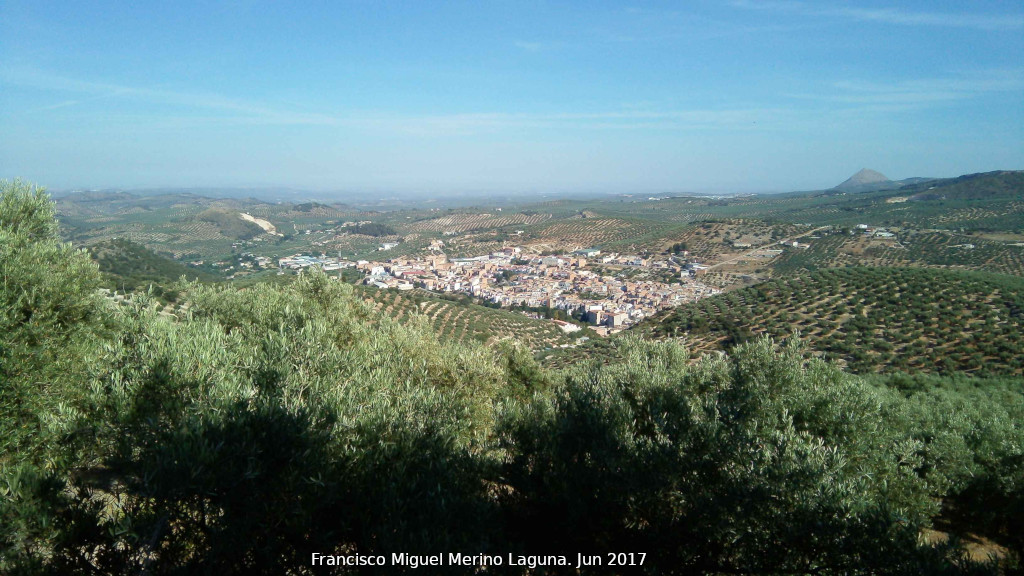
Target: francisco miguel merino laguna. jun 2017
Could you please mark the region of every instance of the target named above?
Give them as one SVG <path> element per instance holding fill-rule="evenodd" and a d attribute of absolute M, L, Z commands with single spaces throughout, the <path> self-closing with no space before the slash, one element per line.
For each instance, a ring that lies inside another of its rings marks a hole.
<path fill-rule="evenodd" d="M 647 553 L 639 553 L 609 553 L 598 555 L 576 553 L 574 558 L 564 555 L 520 555 L 509 553 L 505 556 L 499 555 L 452 553 L 445 554 L 419 555 L 404 553 L 393 553 L 389 556 L 353 554 L 347 555 L 328 555 L 313 553 L 311 559 L 311 566 L 401 566 L 415 569 L 421 567 L 464 566 L 517 566 L 531 569 L 548 566 L 573 566 L 577 568 L 592 566 L 643 566 Z"/>

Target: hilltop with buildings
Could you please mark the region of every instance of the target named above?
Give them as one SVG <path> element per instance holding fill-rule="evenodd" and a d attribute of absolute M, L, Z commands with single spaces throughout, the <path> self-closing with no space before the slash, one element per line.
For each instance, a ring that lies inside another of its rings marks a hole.
<path fill-rule="evenodd" d="M 719 293 L 718 289 L 703 284 L 695 277 L 700 269 L 691 264 L 681 265 L 669 258 L 653 260 L 636 255 L 603 254 L 597 249 L 583 249 L 569 255 L 555 256 L 529 256 L 519 247 L 511 247 L 492 253 L 473 257 L 451 258 L 441 252 L 421 258 L 395 258 L 384 261 L 354 260 L 296 255 L 278 260 L 281 271 L 297 271 L 310 266 L 318 266 L 329 272 L 351 267 L 364 274 L 364 284 L 379 288 L 405 291 L 417 288 L 433 292 L 464 294 L 508 308 L 545 308 L 564 311 L 566 315 L 587 322 L 601 335 L 624 329 L 663 310 Z M 679 278 L 677 283 L 668 283 L 649 280 L 632 281 L 596 273 L 588 268 L 588 256 L 594 263 L 670 271 Z M 571 325 L 563 324 L 565 330 L 572 331 Z"/>

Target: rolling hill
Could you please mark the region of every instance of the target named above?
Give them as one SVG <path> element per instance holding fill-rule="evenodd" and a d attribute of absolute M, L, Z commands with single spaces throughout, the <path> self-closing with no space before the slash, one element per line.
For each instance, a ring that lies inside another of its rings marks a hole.
<path fill-rule="evenodd" d="M 190 267 L 159 255 L 142 245 L 123 238 L 119 238 L 98 243 L 89 248 L 90 254 L 97 263 L 109 287 L 118 290 L 131 291 L 152 284 L 163 286 L 168 286 L 176 282 L 183 276 L 189 280 L 214 281 L 222 279 L 213 274 Z"/>
<path fill-rule="evenodd" d="M 884 175 L 876 171 L 865 168 L 859 171 L 842 183 L 836 186 L 834 189 L 845 192 L 858 192 L 883 189 L 895 186 L 894 182 Z"/>
<path fill-rule="evenodd" d="M 1020 200 L 1024 197 L 1024 171 L 1008 171 L 1007 170 L 963 175 L 959 177 L 921 183 L 904 187 L 903 190 L 910 190 L 928 192 L 942 199 L 957 200 L 986 200 L 998 198 L 1010 198 Z M 917 201 L 923 201 L 929 199 L 918 197 Z"/>
<path fill-rule="evenodd" d="M 779 340 L 799 334 L 817 353 L 845 364 L 852 371 L 860 373 L 891 372 L 948 373 L 959 371 L 983 375 L 1019 375 L 1024 373 L 1024 359 L 1019 350 L 1024 331 L 1024 278 L 964 271 L 894 268 L 848 268 L 823 270 L 779 279 L 707 299 L 670 311 L 643 328 L 659 338 L 684 338 L 696 353 L 726 349 L 765 333 Z"/>

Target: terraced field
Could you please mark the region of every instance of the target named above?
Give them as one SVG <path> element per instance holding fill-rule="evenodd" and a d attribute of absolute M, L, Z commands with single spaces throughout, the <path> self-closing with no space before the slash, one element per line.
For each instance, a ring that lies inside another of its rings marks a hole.
<path fill-rule="evenodd" d="M 780 340 L 798 334 L 818 353 L 846 364 L 853 371 L 862 373 L 899 371 L 945 373 L 960 371 L 982 374 L 1021 375 L 1024 371 L 1024 355 L 1020 351 L 1024 336 L 1024 278 L 975 272 L 927 269 L 844 268 L 829 269 L 771 281 L 680 307 L 642 327 L 657 337 L 684 337 L 696 352 L 724 349 L 764 333 Z"/>
<path fill-rule="evenodd" d="M 1008 243 L 992 241 L 977 237 L 946 233 L 921 233 L 909 235 L 906 243 L 909 258 L 935 266 L 961 267 L 1015 275 L 1024 276 L 1024 247 L 1012 245 Z"/>
<path fill-rule="evenodd" d="M 414 222 L 404 227 L 406 230 L 419 232 L 456 233 L 463 233 L 471 230 L 500 228 L 504 226 L 515 225 L 527 226 L 541 223 L 552 218 L 551 214 L 533 213 L 528 214 L 520 213 L 460 213 Z"/>
<path fill-rule="evenodd" d="M 776 272 L 783 273 L 824 268 L 852 266 L 893 267 L 909 267 L 913 266 L 975 270 L 1020 276 L 1024 276 L 1024 246 L 942 231 L 905 231 L 892 238 L 870 238 L 836 234 L 809 241 L 810 247 L 806 249 L 788 249 L 772 264 Z"/>
<path fill-rule="evenodd" d="M 610 250 L 614 249 L 620 251 L 637 249 L 647 245 L 661 244 L 661 239 L 667 231 L 679 227 L 673 224 L 638 220 L 629 220 L 614 218 L 574 218 L 555 222 L 549 225 L 534 229 L 530 231 L 532 237 L 555 248 L 559 248 L 569 250 L 597 246 Z"/>
<path fill-rule="evenodd" d="M 776 272 L 787 273 L 802 270 L 815 270 L 821 268 L 849 266 L 854 265 L 856 261 L 840 252 L 840 248 L 849 240 L 849 236 L 835 234 L 812 240 L 808 240 L 809 247 L 805 249 L 799 248 L 788 248 L 773 262 L 773 267 Z"/>
<path fill-rule="evenodd" d="M 472 339 L 482 342 L 491 342 L 512 336 L 534 350 L 571 343 L 572 339 L 566 335 L 551 321 L 533 319 L 518 313 L 440 299 L 419 291 L 378 290 L 371 288 L 359 287 L 366 300 L 398 322 L 410 320 L 413 315 L 423 315 L 440 336 L 461 341 Z"/>
<path fill-rule="evenodd" d="M 937 215 L 934 220 L 938 225 L 955 225 L 964 222 L 985 222 L 1000 218 L 1004 216 L 1009 212 L 1024 212 L 1024 203 L 1020 202 L 1011 202 L 997 210 L 986 206 L 967 206 L 955 209 L 943 214 Z"/>

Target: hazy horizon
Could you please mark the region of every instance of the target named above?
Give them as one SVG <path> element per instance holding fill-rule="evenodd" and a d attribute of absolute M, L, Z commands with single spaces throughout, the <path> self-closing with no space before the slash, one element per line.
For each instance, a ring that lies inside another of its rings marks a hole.
<path fill-rule="evenodd" d="M 1024 168 L 1024 8 L 1001 2 L 902 2 L 712 1 L 632 4 L 530 3 L 507 5 L 331 3 L 294 7 L 261 3 L 142 5 L 99 3 L 84 5 L 8 0 L 0 5 L 0 178 L 20 177 L 54 189 L 289 188 L 316 193 L 383 194 L 648 194 L 780 192 L 831 188 L 865 167 L 896 180 Z"/>
<path fill-rule="evenodd" d="M 386 187 L 332 188 L 303 187 L 282 185 L 244 186 L 167 185 L 139 186 L 134 187 L 116 186 L 83 187 L 79 186 L 61 187 L 45 186 L 49 192 L 60 195 L 83 192 L 122 192 L 142 194 L 170 192 L 193 193 L 200 195 L 232 194 L 239 195 L 250 192 L 266 195 L 278 193 L 293 193 L 297 198 L 312 199 L 338 199 L 365 194 L 374 195 L 376 200 L 382 197 L 405 197 L 419 194 L 441 197 L 477 197 L 489 194 L 495 194 L 511 198 L 568 197 L 583 196 L 684 196 L 688 195 L 707 196 L 731 196 L 753 194 L 781 194 L 830 190 L 841 182 L 837 182 L 833 185 L 802 189 L 752 189 L 748 190 L 726 189 L 666 189 L 632 190 L 621 188 L 600 189 L 596 188 L 584 189 L 490 189 L 483 187 L 457 188 L 453 187 L 400 189 Z M 957 177 L 973 173 L 937 176 L 921 176 L 891 177 L 896 182 L 919 177 L 940 179 Z M 987 172 L 1018 171 L 1011 168 L 1001 168 Z"/>

